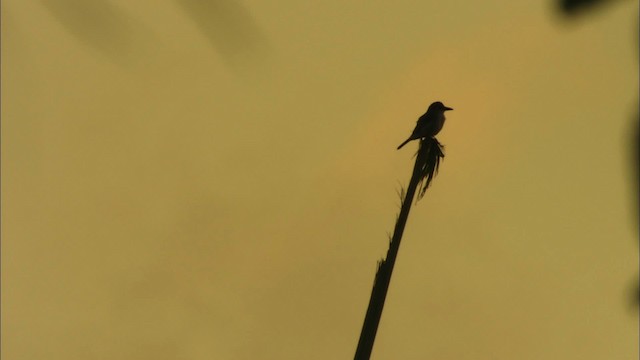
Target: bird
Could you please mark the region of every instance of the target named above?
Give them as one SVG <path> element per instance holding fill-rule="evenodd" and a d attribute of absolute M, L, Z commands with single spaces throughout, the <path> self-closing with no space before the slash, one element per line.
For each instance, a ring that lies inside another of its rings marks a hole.
<path fill-rule="evenodd" d="M 441 101 L 436 101 L 430 105 L 425 113 L 418 120 L 415 128 L 409 138 L 399 145 L 397 149 L 400 149 L 410 141 L 413 140 L 429 137 L 433 137 L 439 133 L 443 127 L 445 120 L 445 111 L 453 110 L 452 108 L 445 106 Z"/>

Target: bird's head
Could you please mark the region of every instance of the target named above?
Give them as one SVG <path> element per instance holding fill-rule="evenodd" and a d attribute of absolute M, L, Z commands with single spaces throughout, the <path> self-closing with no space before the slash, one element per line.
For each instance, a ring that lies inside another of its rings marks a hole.
<path fill-rule="evenodd" d="M 433 111 L 438 111 L 443 112 L 451 110 L 453 110 L 453 108 L 448 107 L 443 104 L 442 102 L 438 101 L 436 102 L 435 102 L 430 105 L 428 110 Z"/>

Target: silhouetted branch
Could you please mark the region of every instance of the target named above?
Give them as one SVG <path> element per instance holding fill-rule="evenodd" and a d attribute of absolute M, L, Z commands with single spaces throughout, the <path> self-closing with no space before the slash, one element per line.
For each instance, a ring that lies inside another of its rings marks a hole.
<path fill-rule="evenodd" d="M 415 193 L 419 185 L 423 186 L 418 197 L 422 197 L 437 172 L 440 161 L 444 156 L 442 145 L 434 138 L 426 138 L 421 140 L 410 182 L 405 194 L 390 243 L 386 258 L 379 261 L 370 299 L 354 359 L 359 360 L 366 360 L 370 358 L 378 327 L 381 317 L 391 277 L 397 256 L 402 236 L 408 217 Z"/>

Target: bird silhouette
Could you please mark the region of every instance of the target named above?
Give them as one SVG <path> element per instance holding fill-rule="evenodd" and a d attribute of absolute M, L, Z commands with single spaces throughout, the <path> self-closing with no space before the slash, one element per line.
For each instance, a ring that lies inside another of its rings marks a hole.
<path fill-rule="evenodd" d="M 426 112 L 418 120 L 415 128 L 409 138 L 399 145 L 397 149 L 400 149 L 409 142 L 413 140 L 429 137 L 433 137 L 439 133 L 443 127 L 445 120 L 444 111 L 454 110 L 452 108 L 445 106 L 442 102 L 438 101 L 431 104 Z"/>

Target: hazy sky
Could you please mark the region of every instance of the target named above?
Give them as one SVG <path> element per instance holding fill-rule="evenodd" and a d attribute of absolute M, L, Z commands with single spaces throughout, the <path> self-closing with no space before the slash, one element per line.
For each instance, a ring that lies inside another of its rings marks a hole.
<path fill-rule="evenodd" d="M 637 197 L 630 146 L 638 115 L 638 1 L 615 2 L 571 20 L 559 15 L 553 1 L 492 1 L 469 7 L 467 1 L 386 3 L 201 0 L 145 1 L 3 0 L 2 9 L 2 359 L 344 359 L 353 358 L 378 261 L 385 253 L 399 203 L 397 191 L 408 182 L 417 143 L 396 151 L 432 100 L 454 107 L 439 138 L 447 152 L 438 177 L 410 215 L 373 352 L 372 359 L 598 359 L 638 359 L 638 313 L 631 296 L 638 278 Z"/>

